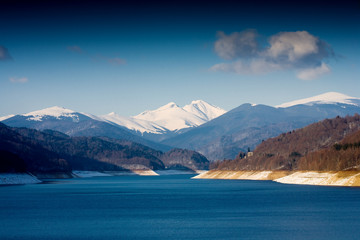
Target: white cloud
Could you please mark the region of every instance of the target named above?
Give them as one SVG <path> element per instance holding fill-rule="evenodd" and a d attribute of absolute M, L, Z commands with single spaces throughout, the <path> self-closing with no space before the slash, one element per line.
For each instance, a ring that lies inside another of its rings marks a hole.
<path fill-rule="evenodd" d="M 295 62 L 302 58 L 311 54 L 317 54 L 319 51 L 318 43 L 319 39 L 305 31 L 298 31 L 296 32 L 282 32 L 275 35 L 271 37 L 269 41 L 270 45 L 270 49 L 267 49 L 266 54 L 270 57 L 274 59 L 283 59 L 290 62 Z"/>
<path fill-rule="evenodd" d="M 11 77 L 9 78 L 10 82 L 15 83 L 24 83 L 28 82 L 28 78 L 24 77 L 19 78 L 15 77 Z"/>
<path fill-rule="evenodd" d="M 274 71 L 287 70 L 292 70 L 299 71 L 297 77 L 304 80 L 313 79 L 323 74 L 330 72 L 330 68 L 322 61 L 333 56 L 333 51 L 329 45 L 315 36 L 306 31 L 286 32 L 281 32 L 270 37 L 268 41 L 268 47 L 261 48 L 257 40 L 257 33 L 253 30 L 248 30 L 240 33 L 237 32 L 227 35 L 222 32 L 218 33 L 219 38 L 215 43 L 215 51 L 219 57 L 228 60 L 233 60 L 232 62 L 216 64 L 209 69 L 213 71 L 231 72 L 239 74 L 262 74 Z"/>
<path fill-rule="evenodd" d="M 218 39 L 215 43 L 214 50 L 220 57 L 224 59 L 229 60 L 240 57 L 247 57 L 256 55 L 258 51 L 258 44 L 256 40 L 258 33 L 254 30 L 248 30 L 241 32 L 235 32 L 227 36 L 224 32 L 218 32 Z"/>
<path fill-rule="evenodd" d="M 328 65 L 322 62 L 320 66 L 314 68 L 310 68 L 302 70 L 298 72 L 297 77 L 303 80 L 312 80 L 317 78 L 320 77 L 320 76 L 331 72 L 331 70 Z"/>

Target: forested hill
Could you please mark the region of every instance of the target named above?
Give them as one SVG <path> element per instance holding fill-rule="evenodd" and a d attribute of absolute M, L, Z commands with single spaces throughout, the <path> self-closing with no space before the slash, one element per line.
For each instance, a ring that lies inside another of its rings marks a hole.
<path fill-rule="evenodd" d="M 41 131 L 25 128 L 12 128 L 0 123 L 0 172 L 13 172 L 26 171 L 34 173 L 61 172 L 71 172 L 71 170 L 117 171 L 122 170 L 151 169 L 156 170 L 164 169 L 168 166 L 161 159 L 164 153 L 136 143 L 128 141 L 105 138 L 93 137 L 72 137 L 56 131 L 49 130 Z M 192 169 L 208 169 L 208 163 L 207 158 L 205 164 L 202 160 L 198 163 L 198 158 L 191 158 L 185 149 L 182 155 L 191 163 Z M 183 163 L 179 161 L 179 166 Z"/>
<path fill-rule="evenodd" d="M 352 169 L 357 168 L 360 163 L 359 157 L 360 127 L 360 116 L 357 114 L 353 116 L 348 116 L 343 118 L 339 117 L 332 119 L 328 119 L 309 125 L 306 127 L 290 132 L 284 133 L 276 137 L 262 142 L 254 151 L 252 156 L 244 156 L 244 153 L 239 153 L 236 159 L 213 163 L 212 168 L 223 170 L 317 170 L 332 171 Z"/>

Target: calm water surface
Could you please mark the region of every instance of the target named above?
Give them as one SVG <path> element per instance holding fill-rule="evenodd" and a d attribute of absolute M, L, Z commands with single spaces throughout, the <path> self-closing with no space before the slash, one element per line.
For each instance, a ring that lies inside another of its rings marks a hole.
<path fill-rule="evenodd" d="M 214 180 L 191 180 L 192 175 L 174 175 L 172 176 L 125 176 L 62 180 L 55 184 L 43 184 L 0 187 L 0 239 L 140 239 L 302 239 L 327 239 L 360 239 L 360 188 L 328 187 L 287 185 L 266 181 Z"/>

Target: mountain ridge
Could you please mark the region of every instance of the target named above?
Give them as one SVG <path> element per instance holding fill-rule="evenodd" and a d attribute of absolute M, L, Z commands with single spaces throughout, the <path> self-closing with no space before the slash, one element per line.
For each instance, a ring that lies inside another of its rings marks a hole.
<path fill-rule="evenodd" d="M 79 112 L 69 109 L 63 107 L 55 106 L 42 109 L 23 114 L 5 116 L 0 118 L 0 121 L 5 121 L 16 116 L 20 116 L 29 117 L 25 120 L 32 121 L 42 121 L 44 118 L 53 117 L 57 119 L 70 118 L 75 122 L 79 122 L 78 113 L 97 121 L 101 121 L 121 126 L 133 131 L 142 133 L 164 134 L 198 126 L 219 116 L 227 111 L 212 105 L 202 100 L 196 100 L 183 107 L 179 107 L 176 103 L 171 102 L 154 110 L 147 110 L 133 117 L 125 117 L 113 112 L 105 115 L 97 116 L 89 113 Z"/>
<path fill-rule="evenodd" d="M 211 105 L 201 100 L 195 100 L 183 107 L 178 106 L 175 102 L 171 102 L 154 110 L 147 110 L 133 117 L 123 117 L 114 113 L 107 114 L 107 118 L 84 113 L 78 113 L 71 110 L 58 107 L 52 117 L 42 116 L 41 110 L 32 112 L 33 116 L 17 115 L 2 121 L 13 127 L 28 127 L 43 130 L 47 128 L 60 131 L 73 136 L 100 136 L 135 141 L 159 150 L 167 151 L 173 148 L 183 148 L 197 151 L 204 155 L 211 160 L 234 158 L 239 151 L 249 148 L 253 149 L 262 141 L 281 133 L 293 130 L 324 119 L 355 114 L 360 112 L 360 99 L 335 92 L 329 92 L 312 97 L 287 103 L 288 107 L 283 107 L 279 105 L 274 107 L 261 104 L 243 104 L 225 113 L 222 109 Z M 45 111 L 50 111 L 51 107 Z M 39 120 L 47 120 L 42 122 Z"/>

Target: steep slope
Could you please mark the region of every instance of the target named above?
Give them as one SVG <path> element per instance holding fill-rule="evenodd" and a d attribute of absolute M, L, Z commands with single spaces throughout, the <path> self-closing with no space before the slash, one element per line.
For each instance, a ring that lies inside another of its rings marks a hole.
<path fill-rule="evenodd" d="M 210 160 L 225 159 L 232 159 L 237 155 L 239 151 L 246 151 L 249 147 L 253 149 L 264 140 L 278 135 L 284 132 L 287 132 L 327 118 L 332 118 L 338 116 L 352 115 L 356 113 L 360 113 L 360 107 L 352 102 L 348 104 L 338 102 L 330 104 L 326 103 L 316 103 L 309 105 L 295 105 L 284 108 L 277 108 L 264 105 L 258 105 L 244 104 L 224 114 L 217 118 L 202 125 L 177 136 L 167 139 L 161 142 L 167 145 L 195 150 L 204 155 Z"/>
<path fill-rule="evenodd" d="M 170 147 L 150 141 L 139 136 L 132 134 L 129 130 L 124 127 L 106 122 L 97 120 L 89 114 L 84 114 L 60 107 L 53 107 L 45 109 L 11 117 L 1 122 L 12 127 L 23 127 L 41 130 L 49 129 L 65 133 L 70 136 L 103 136 L 137 142 L 160 150 L 166 151 L 170 150 Z"/>
<path fill-rule="evenodd" d="M 339 117 L 332 119 L 327 119 L 292 132 L 284 133 L 274 138 L 269 139 L 261 143 L 254 151 L 252 156 L 245 157 L 241 152 L 235 160 L 220 162 L 215 168 L 223 170 L 320 170 L 335 171 L 344 170 L 349 167 L 360 165 L 360 162 L 351 158 L 340 159 L 334 155 L 328 159 L 324 158 L 326 152 L 328 156 L 334 153 L 337 149 L 331 150 L 337 142 L 340 142 L 340 147 L 347 143 L 356 143 L 358 140 L 346 137 L 356 133 L 356 138 L 360 129 L 360 116 L 356 115 L 352 117 L 348 116 L 344 118 Z"/>
<path fill-rule="evenodd" d="M 299 158 L 298 169 L 312 169 L 321 171 L 338 170 L 353 170 L 360 171 L 360 129 L 354 133 L 350 134 L 347 134 L 345 138 L 339 142 L 332 145 L 324 149 L 309 153 L 303 157 Z"/>
<path fill-rule="evenodd" d="M 21 172 L 28 171 L 33 173 L 56 172 L 61 172 L 70 173 L 71 168 L 67 161 L 63 159 L 57 154 L 45 148 L 34 139 L 23 136 L 0 122 L 0 165 L 4 172 Z"/>

